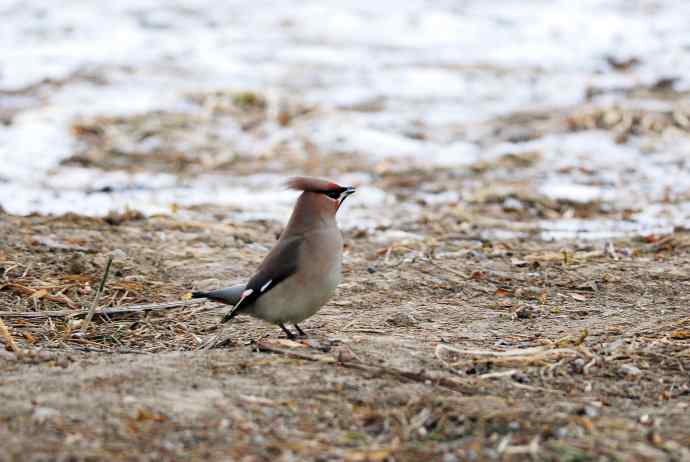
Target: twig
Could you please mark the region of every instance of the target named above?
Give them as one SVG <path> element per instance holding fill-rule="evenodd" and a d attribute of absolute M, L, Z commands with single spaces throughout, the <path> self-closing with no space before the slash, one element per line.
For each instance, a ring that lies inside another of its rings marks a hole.
<path fill-rule="evenodd" d="M 596 364 L 597 360 L 597 359 L 593 357 L 583 368 L 583 374 L 585 375 L 589 375 L 589 369 Z"/>
<path fill-rule="evenodd" d="M 68 346 L 69 349 L 85 352 L 107 353 L 110 354 L 139 354 L 144 355 L 149 353 L 145 351 L 141 351 L 133 349 L 123 348 L 113 349 L 109 349 L 89 347 L 73 346 Z"/>
<path fill-rule="evenodd" d="M 138 350 L 125 348 L 111 349 L 89 347 L 81 346 L 77 346 L 65 343 L 60 344 L 62 345 L 49 345 L 42 347 L 47 349 L 62 350 L 60 351 L 71 350 L 85 352 L 93 352 L 115 354 L 149 354 L 149 352 L 145 351 Z"/>
<path fill-rule="evenodd" d="M 566 353 L 577 354 L 576 350 L 558 348 L 552 349 L 541 347 L 521 348 L 503 351 L 479 350 L 471 350 L 461 349 L 442 344 L 437 344 L 437 350 L 446 350 L 454 353 L 471 356 L 511 357 L 516 357 L 529 356 L 548 352 L 552 354 L 559 353 Z"/>
<path fill-rule="evenodd" d="M 348 368 L 355 369 L 375 374 L 386 375 L 401 379 L 432 385 L 440 386 L 451 390 L 469 394 L 476 394 L 477 388 L 468 383 L 446 377 L 434 377 L 423 371 L 416 372 L 399 369 L 393 367 L 373 366 L 349 361 L 339 362 L 331 356 L 327 355 L 320 355 L 316 356 L 294 351 L 277 348 L 264 341 L 257 341 L 256 348 L 261 351 L 284 355 L 293 358 L 330 364 L 334 364 Z"/>
<path fill-rule="evenodd" d="M 517 369 L 510 369 L 510 370 L 498 372 L 488 373 L 477 376 L 477 378 L 482 379 L 491 379 L 498 378 L 511 377 L 515 374 L 519 372 Z"/>
<path fill-rule="evenodd" d="M 94 299 L 82 326 L 81 329 L 82 332 L 86 332 L 90 324 L 104 288 L 111 266 L 113 260 L 113 256 L 109 256 L 108 259 L 105 270 L 100 283 Z"/>
<path fill-rule="evenodd" d="M 108 308 L 94 311 L 94 315 L 117 315 L 139 313 L 153 311 L 158 311 L 201 304 L 207 301 L 207 299 L 200 298 L 191 300 L 182 300 L 171 302 L 161 303 L 132 305 L 116 308 Z M 89 310 L 62 310 L 60 311 L 26 312 L 20 312 L 6 311 L 0 312 L 0 316 L 11 318 L 32 318 L 36 319 L 49 318 L 74 318 L 88 314 Z"/>
<path fill-rule="evenodd" d="M 21 276 L 22 279 L 26 277 L 31 268 L 33 264 L 34 263 L 30 263 L 26 268 L 22 275 Z"/>
<path fill-rule="evenodd" d="M 512 378 L 515 373 L 520 372 L 516 369 L 511 369 L 511 370 L 499 372 L 488 373 L 477 376 L 478 379 Z M 558 390 L 534 386 L 529 385 L 518 382 L 514 380 L 510 380 L 508 383 L 515 387 L 532 391 L 539 391 L 553 393 L 559 393 Z"/>
<path fill-rule="evenodd" d="M 554 359 L 565 356 L 577 356 L 581 354 L 578 350 L 567 348 L 559 348 L 537 347 L 521 349 L 514 349 L 506 351 L 476 350 L 468 350 L 455 348 L 442 344 L 438 344 L 435 351 L 436 357 L 442 361 L 446 366 L 451 367 L 458 366 L 461 362 L 449 363 L 441 358 L 441 352 L 446 351 L 461 355 L 473 357 L 490 357 L 493 362 L 498 363 L 523 362 L 533 362 L 548 359 Z"/>
<path fill-rule="evenodd" d="M 218 331 L 212 338 L 202 342 L 198 344 L 196 350 L 207 351 L 214 348 L 218 348 L 228 342 L 232 345 L 232 341 L 228 335 L 224 336 L 223 332 L 223 326 L 224 325 L 220 324 L 216 327 Z"/>
<path fill-rule="evenodd" d="M 0 318 L 0 333 L 4 338 L 6 343 L 10 348 L 13 352 L 18 353 L 22 352 L 16 344 L 13 337 L 4 322 Z"/>
<path fill-rule="evenodd" d="M 28 295 L 30 296 L 37 292 L 37 289 L 33 289 L 29 287 L 20 284 L 14 283 L 8 283 L 0 287 L 0 290 L 6 287 L 18 293 Z M 50 301 L 66 304 L 72 308 L 76 308 L 76 305 L 68 297 L 63 294 L 59 296 L 51 295 L 49 294 L 42 297 Z"/>

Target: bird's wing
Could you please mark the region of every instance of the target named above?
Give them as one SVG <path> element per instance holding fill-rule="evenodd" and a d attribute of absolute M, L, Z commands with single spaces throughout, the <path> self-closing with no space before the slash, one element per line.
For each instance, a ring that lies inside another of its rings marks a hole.
<path fill-rule="evenodd" d="M 226 322 L 231 319 L 279 284 L 297 271 L 299 251 L 304 241 L 304 237 L 300 235 L 291 237 L 286 239 L 281 239 L 266 257 L 260 266 L 257 272 L 250 280 L 243 291 L 240 299 L 234 309 L 223 318 L 222 322 Z"/>

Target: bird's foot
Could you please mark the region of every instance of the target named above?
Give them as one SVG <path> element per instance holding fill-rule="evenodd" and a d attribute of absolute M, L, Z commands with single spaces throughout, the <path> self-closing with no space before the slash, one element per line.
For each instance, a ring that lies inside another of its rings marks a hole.
<path fill-rule="evenodd" d="M 298 331 L 298 336 L 301 338 L 306 338 L 309 336 L 296 324 L 294 324 L 295 329 Z"/>
<path fill-rule="evenodd" d="M 296 338 L 296 337 L 284 324 L 280 323 L 279 322 L 279 327 L 284 331 L 288 339 L 293 340 L 297 339 Z"/>

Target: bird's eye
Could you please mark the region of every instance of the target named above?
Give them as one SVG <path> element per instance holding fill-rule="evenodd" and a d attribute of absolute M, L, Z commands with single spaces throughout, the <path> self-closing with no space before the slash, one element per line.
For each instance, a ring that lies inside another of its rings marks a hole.
<path fill-rule="evenodd" d="M 341 193 L 338 191 L 330 191 L 324 193 L 330 198 L 336 200 L 338 199 Z"/>

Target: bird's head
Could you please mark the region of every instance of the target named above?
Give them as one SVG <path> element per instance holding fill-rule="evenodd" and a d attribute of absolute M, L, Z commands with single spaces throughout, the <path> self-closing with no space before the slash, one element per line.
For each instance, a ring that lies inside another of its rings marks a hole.
<path fill-rule="evenodd" d="M 287 184 L 289 188 L 303 192 L 297 204 L 303 204 L 306 213 L 326 214 L 335 215 L 345 199 L 356 191 L 354 187 L 350 186 L 343 186 L 327 180 L 309 177 L 295 177 L 288 180 Z"/>

